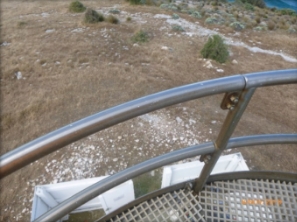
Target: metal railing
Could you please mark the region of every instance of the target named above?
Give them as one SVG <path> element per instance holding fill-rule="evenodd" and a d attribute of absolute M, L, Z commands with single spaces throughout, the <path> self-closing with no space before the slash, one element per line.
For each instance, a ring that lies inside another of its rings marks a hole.
<path fill-rule="evenodd" d="M 131 167 L 107 178 L 91 186 L 68 199 L 52 209 L 34 221 L 56 221 L 83 204 L 104 192 L 136 176 L 173 162 L 197 155 L 202 155 L 202 160 L 206 163 L 199 178 L 197 178 L 194 190 L 198 193 L 203 187 L 205 182 L 219 157 L 224 149 L 245 146 L 284 143 L 297 143 L 297 134 L 287 134 L 259 135 L 236 138 L 230 138 L 237 124 L 245 110 L 255 90 L 259 87 L 286 84 L 297 84 L 297 69 L 290 70 L 285 70 L 262 72 L 226 77 L 196 83 L 175 88 L 137 99 L 95 114 L 54 131 L 9 152 L 0 157 L 0 179 L 40 158 L 82 138 L 119 123 L 149 112 L 157 110 L 172 105 L 203 97 L 222 93 L 226 93 L 225 97 L 221 105 L 222 108 L 229 109 L 229 111 L 217 140 L 213 143 L 207 143 L 172 152 L 146 161 Z"/>

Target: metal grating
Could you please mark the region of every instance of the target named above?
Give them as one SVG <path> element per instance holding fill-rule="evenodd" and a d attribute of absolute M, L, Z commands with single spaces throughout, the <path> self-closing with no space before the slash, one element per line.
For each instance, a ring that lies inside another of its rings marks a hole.
<path fill-rule="evenodd" d="M 207 184 L 202 192 L 197 197 L 193 192 L 186 189 L 182 189 L 164 194 L 150 199 L 134 206 L 112 217 L 109 221 L 118 221 L 122 222 L 135 221 L 153 222 L 166 221 L 202 221 L 214 221 L 218 222 L 225 221 L 237 221 L 260 222 L 280 221 L 297 222 L 297 183 L 276 181 L 272 180 L 262 180 L 240 179 L 238 180 L 222 181 L 218 181 Z"/>
<path fill-rule="evenodd" d="M 168 221 L 176 221 L 180 222 L 185 221 L 195 221 L 204 222 L 205 220 L 202 213 L 202 208 L 198 202 L 198 197 L 189 191 L 182 189 L 174 192 L 164 194 L 160 196 L 153 198 L 142 203 L 129 209 L 125 212 L 119 214 L 114 217 L 109 221 L 118 221 L 122 222 L 133 221 L 153 222 Z"/>
<path fill-rule="evenodd" d="M 297 183 L 284 182 L 269 180 L 251 180 L 241 179 L 243 180 L 238 180 L 219 182 L 214 182 L 206 186 L 199 196 L 199 201 L 205 211 L 207 220 L 212 221 L 249 221 L 259 222 L 282 221 L 288 221 L 297 222 Z"/>

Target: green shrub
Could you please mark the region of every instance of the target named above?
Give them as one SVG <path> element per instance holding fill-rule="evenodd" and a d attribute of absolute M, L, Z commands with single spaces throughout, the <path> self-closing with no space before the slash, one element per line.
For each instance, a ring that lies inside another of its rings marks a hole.
<path fill-rule="evenodd" d="M 87 9 L 86 8 L 81 2 L 77 1 L 73 1 L 70 5 L 69 7 L 69 11 L 72 12 L 78 13 L 83 12 Z"/>
<path fill-rule="evenodd" d="M 231 23 L 230 26 L 231 27 L 235 30 L 238 31 L 240 31 L 244 29 L 246 27 L 241 23 L 236 21 L 236 22 Z"/>
<path fill-rule="evenodd" d="M 263 1 L 265 0 L 236 0 L 236 2 L 241 2 L 245 4 L 246 3 L 248 3 L 252 5 L 256 6 L 260 8 L 265 8 L 266 6 L 265 2 Z"/>
<path fill-rule="evenodd" d="M 136 43 L 136 42 L 139 43 L 143 43 L 148 41 L 148 33 L 142 30 L 141 30 L 137 32 L 133 35 L 132 40 L 132 41 Z"/>
<path fill-rule="evenodd" d="M 138 5 L 141 4 L 141 0 L 127 0 L 130 4 L 134 5 Z"/>
<path fill-rule="evenodd" d="M 109 15 L 105 20 L 110 23 L 114 24 L 118 24 L 119 23 L 119 19 L 116 17 L 112 15 Z"/>
<path fill-rule="evenodd" d="M 126 20 L 128 22 L 132 21 L 132 18 L 131 17 L 127 17 Z"/>
<path fill-rule="evenodd" d="M 88 23 L 95 23 L 104 21 L 104 16 L 102 14 L 98 13 L 94 10 L 89 8 L 89 10 L 88 8 L 85 14 L 85 22 Z"/>
<path fill-rule="evenodd" d="M 178 25 L 174 24 L 176 25 L 172 25 L 172 30 L 178 32 L 184 32 L 185 30 L 179 25 Z"/>
<path fill-rule="evenodd" d="M 249 3 L 245 3 L 245 9 L 247 10 L 254 11 L 254 6 Z"/>
<path fill-rule="evenodd" d="M 227 47 L 224 43 L 222 38 L 218 35 L 213 35 L 215 36 L 210 37 L 207 42 L 204 46 L 202 50 L 200 52 L 204 59 L 205 58 L 209 58 L 214 60 L 220 63 L 222 63 L 226 62 L 229 56 L 229 53 Z"/>
<path fill-rule="evenodd" d="M 288 15 L 293 16 L 297 14 L 294 10 L 290 9 L 280 9 L 279 11 L 281 15 Z"/>
<path fill-rule="evenodd" d="M 179 19 L 180 18 L 179 15 L 174 13 L 172 16 L 172 19 Z"/>

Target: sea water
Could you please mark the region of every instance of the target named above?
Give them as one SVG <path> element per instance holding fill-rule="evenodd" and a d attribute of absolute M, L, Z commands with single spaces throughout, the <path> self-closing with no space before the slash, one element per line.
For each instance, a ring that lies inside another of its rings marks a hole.
<path fill-rule="evenodd" d="M 266 6 L 271 8 L 273 7 L 283 9 L 281 8 L 286 8 L 291 9 L 297 12 L 297 0 L 264 0 L 264 1 L 266 5 Z M 229 0 L 229 2 L 234 2 L 234 0 Z"/>

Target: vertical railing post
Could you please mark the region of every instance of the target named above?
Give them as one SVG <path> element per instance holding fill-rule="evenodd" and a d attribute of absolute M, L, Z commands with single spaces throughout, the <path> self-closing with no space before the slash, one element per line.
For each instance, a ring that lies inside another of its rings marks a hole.
<path fill-rule="evenodd" d="M 238 97 L 233 96 L 232 94 L 227 98 L 234 106 L 227 104 L 226 107 L 231 111 L 229 111 L 221 129 L 217 139 L 214 144 L 216 149 L 214 153 L 201 157 L 205 163 L 205 165 L 202 170 L 199 178 L 196 179 L 195 183 L 194 192 L 199 193 L 204 186 L 206 181 L 213 169 L 217 161 L 226 147 L 230 138 L 234 131 L 249 102 L 255 92 L 256 88 L 249 88 L 251 89 L 246 89 L 242 91 Z"/>

